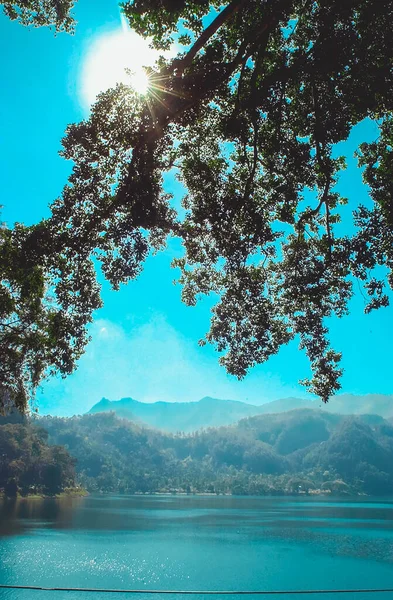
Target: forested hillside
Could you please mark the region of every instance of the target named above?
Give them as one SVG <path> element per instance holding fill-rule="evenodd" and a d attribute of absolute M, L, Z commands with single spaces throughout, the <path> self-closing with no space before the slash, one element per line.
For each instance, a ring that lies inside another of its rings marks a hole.
<path fill-rule="evenodd" d="M 245 419 L 232 426 L 204 430 L 190 434 L 169 434 L 141 427 L 112 413 L 102 413 L 70 418 L 43 417 L 30 423 L 26 420 L 0 421 L 0 488 L 11 496 L 17 489 L 22 493 L 39 493 L 54 494 L 77 484 L 91 491 L 126 493 L 167 492 L 257 494 L 319 493 L 362 493 L 380 495 L 393 493 L 393 423 L 374 415 L 346 417 L 308 409 L 302 409 L 280 414 L 262 415 Z"/>
<path fill-rule="evenodd" d="M 75 459 L 71 457 L 69 453 L 64 446 L 47 444 L 48 435 L 47 431 L 41 427 L 36 425 L 32 426 L 27 420 L 15 418 L 5 419 L 0 417 L 0 491 L 2 490 L 9 496 L 15 496 L 19 491 L 23 494 L 38 494 L 53 495 L 58 494 L 69 488 L 75 488 Z"/>
<path fill-rule="evenodd" d="M 79 482 L 90 491 L 135 493 L 140 492 L 169 491 L 231 493 L 247 494 L 292 493 L 317 490 L 345 493 L 389 494 L 393 492 L 393 425 L 379 416 L 346 417 L 305 409 L 279 414 L 263 415 L 242 420 L 237 425 L 185 434 L 173 435 L 141 428 L 129 421 L 118 419 L 112 412 L 66 419 L 46 417 L 39 420 L 40 425 L 48 431 L 50 443 L 64 445 L 77 461 L 76 466 Z"/>

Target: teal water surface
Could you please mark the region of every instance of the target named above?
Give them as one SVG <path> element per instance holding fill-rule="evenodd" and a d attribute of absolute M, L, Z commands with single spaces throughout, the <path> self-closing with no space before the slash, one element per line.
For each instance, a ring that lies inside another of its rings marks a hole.
<path fill-rule="evenodd" d="M 393 500 L 372 501 L 368 499 L 346 501 L 321 498 L 271 498 L 188 496 L 159 497 L 91 496 L 83 498 L 7 500 L 0 503 L 0 583 L 62 587 L 124 588 L 186 590 L 249 590 L 393 588 Z M 121 600 L 127 597 L 122 594 L 85 594 L 78 592 L 57 592 L 0 590 L 0 598 L 6 600 L 85 600 Z M 293 598 L 355 598 L 362 600 L 374 598 L 375 594 L 339 595 L 298 596 Z M 186 596 L 139 596 L 130 596 L 135 600 L 186 600 Z M 385 593 L 377 598 L 393 600 L 393 594 Z"/>

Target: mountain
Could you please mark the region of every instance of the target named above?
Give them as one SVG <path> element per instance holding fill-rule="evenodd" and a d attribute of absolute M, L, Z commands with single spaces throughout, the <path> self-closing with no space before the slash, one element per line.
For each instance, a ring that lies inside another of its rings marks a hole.
<path fill-rule="evenodd" d="M 281 413 L 300 408 L 308 408 L 317 409 L 337 414 L 348 415 L 355 415 L 372 414 L 381 416 L 386 419 L 393 418 L 393 395 L 371 394 L 363 395 L 344 394 L 332 397 L 326 405 L 319 400 L 303 399 L 293 397 L 276 400 L 259 406 L 258 414 L 264 414 Z"/>
<path fill-rule="evenodd" d="M 90 409 L 88 414 L 113 411 L 118 417 L 123 418 L 158 429 L 169 432 L 191 432 L 199 429 L 233 424 L 243 418 L 259 414 L 261 407 L 241 402 L 230 400 L 223 400 L 206 397 L 197 402 L 179 402 L 173 403 L 165 402 L 145 403 L 129 398 L 124 398 L 118 401 L 111 401 L 104 398 Z"/>
<path fill-rule="evenodd" d="M 143 403 L 131 398 L 124 398 L 118 401 L 111 401 L 104 398 L 90 409 L 89 413 L 96 413 L 113 411 L 118 417 L 129 419 L 140 425 L 145 425 L 169 432 L 191 432 L 203 428 L 216 427 L 234 424 L 241 419 L 252 416 L 286 412 L 290 410 L 306 408 L 325 411 L 331 413 L 346 415 L 374 414 L 389 419 L 393 418 L 393 396 L 372 394 L 361 396 L 345 394 L 332 398 L 326 406 L 322 401 L 292 397 L 276 400 L 258 406 L 231 400 L 223 400 L 206 397 L 197 402 L 167 402 Z"/>
<path fill-rule="evenodd" d="M 373 414 L 379 415 L 386 419 L 393 418 L 393 395 L 371 394 L 363 395 L 343 394 L 332 398 L 327 405 L 322 405 L 323 410 L 334 413 L 350 415 Z"/>
<path fill-rule="evenodd" d="M 185 434 L 175 435 L 152 429 L 145 429 L 128 420 L 118 419 L 113 412 L 92 414 L 69 418 L 43 417 L 38 419 L 39 429 L 47 431 L 49 443 L 58 447 L 65 446 L 66 450 L 76 461 L 78 483 L 90 491 L 114 493 L 169 492 L 256 494 L 276 494 L 297 493 L 301 491 L 355 494 L 385 495 L 393 493 L 393 425 L 378 415 L 345 416 L 312 409 L 298 409 L 287 412 L 249 417 L 234 425 Z M 18 463 L 9 459 L 5 463 L 12 465 L 14 478 L 18 476 Z M 3 429 L 10 432 L 10 426 L 4 425 Z"/>
<path fill-rule="evenodd" d="M 256 406 L 258 410 L 257 414 L 270 414 L 281 413 L 289 411 L 296 409 L 307 408 L 316 408 L 321 404 L 316 401 L 309 399 L 305 399 L 293 397 L 287 397 L 289 398 L 280 399 L 269 402 L 262 405 Z"/>

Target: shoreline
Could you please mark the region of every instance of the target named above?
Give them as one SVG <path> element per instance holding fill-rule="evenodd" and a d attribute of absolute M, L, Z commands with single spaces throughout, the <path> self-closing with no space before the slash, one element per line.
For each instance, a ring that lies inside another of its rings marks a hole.
<path fill-rule="evenodd" d="M 29 499 L 58 499 L 67 498 L 86 497 L 90 495 L 88 491 L 84 489 L 77 489 L 64 491 L 57 494 L 32 493 L 30 494 L 22 494 L 18 492 L 15 496 L 8 496 L 4 493 L 0 493 L 0 499 L 10 500 Z"/>

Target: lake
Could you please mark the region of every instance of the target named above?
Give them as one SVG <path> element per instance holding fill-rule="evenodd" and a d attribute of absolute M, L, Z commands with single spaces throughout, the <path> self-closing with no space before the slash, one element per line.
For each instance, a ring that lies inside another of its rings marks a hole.
<path fill-rule="evenodd" d="M 279 497 L 149 496 L 138 497 L 91 496 L 84 498 L 0 500 L 0 583 L 69 587 L 120 588 L 183 590 L 247 590 L 369 588 L 393 587 L 393 500 L 372 500 L 368 498 L 349 500 L 314 497 L 285 498 Z M 137 600 L 158 600 L 156 596 L 8 590 L 0 590 L 1 600 L 106 600 L 130 598 Z M 319 598 L 393 599 L 393 594 L 297 595 L 292 598 Z M 187 600 L 188 596 L 161 596 L 159 600 Z M 265 596 L 246 596 L 250 600 L 256 600 Z M 222 596 L 222 600 L 236 597 Z"/>

